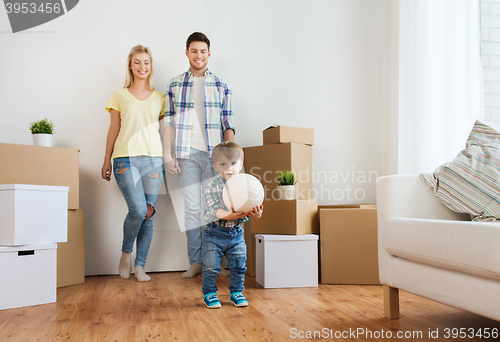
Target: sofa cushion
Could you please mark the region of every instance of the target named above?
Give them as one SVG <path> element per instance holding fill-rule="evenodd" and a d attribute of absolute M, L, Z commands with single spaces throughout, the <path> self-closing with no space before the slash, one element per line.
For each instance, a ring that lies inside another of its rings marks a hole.
<path fill-rule="evenodd" d="M 500 133 L 477 120 L 467 140 L 465 149 L 461 151 L 453 161 L 442 165 L 432 174 L 421 174 L 421 178 L 433 189 L 436 196 L 441 202 L 453 211 L 470 214 L 477 220 L 496 218 L 500 218 Z"/>
<path fill-rule="evenodd" d="M 500 223 L 488 223 L 424 219 L 402 218 L 394 217 L 386 220 L 382 244 L 386 251 L 395 256 L 440 267 L 446 268 L 494 279 L 500 279 Z"/>

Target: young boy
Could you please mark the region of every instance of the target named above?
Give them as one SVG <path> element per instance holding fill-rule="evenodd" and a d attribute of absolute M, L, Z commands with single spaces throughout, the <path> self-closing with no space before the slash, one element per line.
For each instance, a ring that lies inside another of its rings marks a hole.
<path fill-rule="evenodd" d="M 221 304 L 217 296 L 216 276 L 220 273 L 222 257 L 225 255 L 227 259 L 227 265 L 230 270 L 230 299 L 233 304 L 238 307 L 248 306 L 248 302 L 241 292 L 244 288 L 244 280 L 246 269 L 246 247 L 243 229 L 240 223 L 248 221 L 248 217 L 256 219 L 261 217 L 263 209 L 262 205 L 255 207 L 249 212 L 236 212 L 231 208 L 226 208 L 223 201 L 223 189 L 227 180 L 240 172 L 243 165 L 243 149 L 233 142 L 226 141 L 213 148 L 212 159 L 214 168 L 219 175 L 208 185 L 205 191 L 206 202 L 205 218 L 209 223 L 205 226 L 202 239 L 202 287 L 204 303 L 209 308 L 220 308 Z"/>

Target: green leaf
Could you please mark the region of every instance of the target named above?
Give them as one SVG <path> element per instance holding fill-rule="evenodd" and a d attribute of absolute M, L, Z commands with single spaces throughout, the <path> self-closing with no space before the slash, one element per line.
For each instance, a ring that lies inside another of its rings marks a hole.
<path fill-rule="evenodd" d="M 32 122 L 30 124 L 30 130 L 32 134 L 55 134 L 55 129 L 54 131 L 55 126 L 52 122 L 52 120 L 48 120 L 47 118 L 41 120 Z"/>
<path fill-rule="evenodd" d="M 294 172 L 290 170 L 286 170 L 280 171 L 278 171 L 277 182 L 278 185 L 295 185 L 297 181 Z"/>

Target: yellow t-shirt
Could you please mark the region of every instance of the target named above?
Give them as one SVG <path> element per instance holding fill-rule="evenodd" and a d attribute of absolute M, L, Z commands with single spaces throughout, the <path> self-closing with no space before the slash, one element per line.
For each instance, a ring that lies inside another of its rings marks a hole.
<path fill-rule="evenodd" d="M 120 112 L 121 125 L 119 133 L 114 146 L 113 158 L 136 156 L 146 156 L 159 157 L 163 156 L 162 144 L 159 132 L 159 120 L 164 114 L 164 107 L 165 95 L 159 91 L 154 91 L 147 100 L 140 101 L 133 96 L 127 88 L 121 88 L 114 91 L 106 107 L 107 112 L 114 109 Z"/>

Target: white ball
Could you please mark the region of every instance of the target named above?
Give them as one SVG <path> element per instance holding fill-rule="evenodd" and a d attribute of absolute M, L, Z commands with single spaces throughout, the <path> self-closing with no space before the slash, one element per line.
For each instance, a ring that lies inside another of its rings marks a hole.
<path fill-rule="evenodd" d="M 264 197 L 264 190 L 259 180 L 254 176 L 247 174 L 239 174 L 230 178 L 226 183 L 223 190 L 223 199 L 224 203 L 229 210 L 232 208 L 236 211 L 241 211 L 246 212 L 251 211 L 253 207 L 258 206 L 263 203 Z"/>

